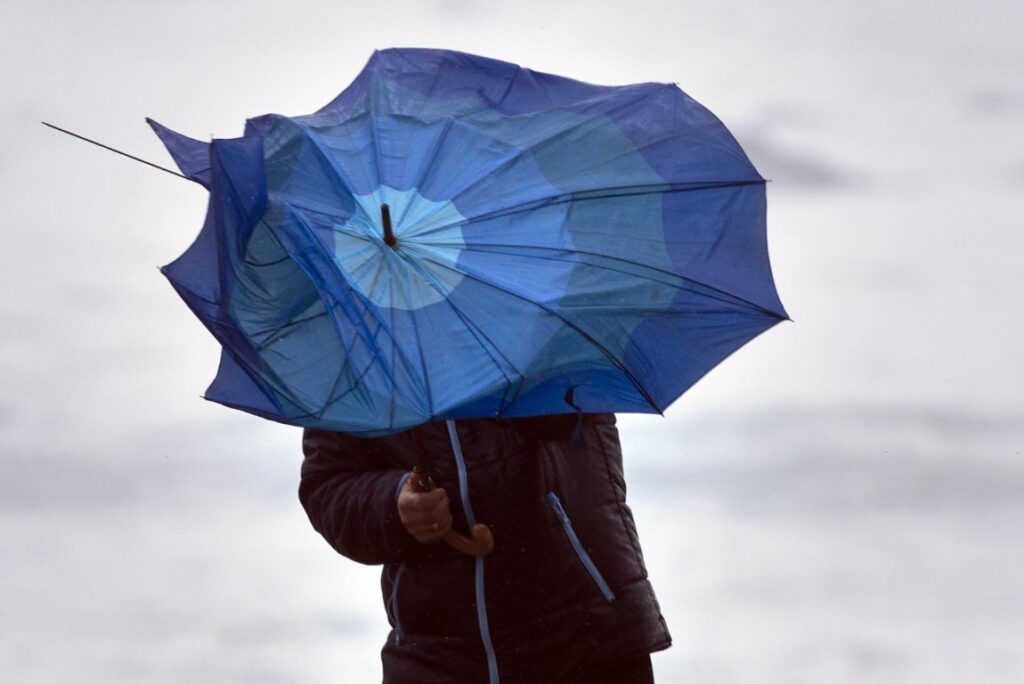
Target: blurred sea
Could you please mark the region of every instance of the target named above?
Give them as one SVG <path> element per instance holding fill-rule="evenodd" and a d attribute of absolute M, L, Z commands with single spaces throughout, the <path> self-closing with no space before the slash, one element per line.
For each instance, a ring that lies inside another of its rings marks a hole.
<path fill-rule="evenodd" d="M 795 322 L 779 325 L 723 363 L 661 417 L 621 417 L 631 503 L 674 646 L 653 659 L 659 683 L 1017 683 L 1024 679 L 1024 319 L 1018 286 L 1024 200 L 1022 3 L 806 2 L 629 5 L 573 2 L 488 5 L 451 0 L 354 8 L 310 2 L 314 22 L 251 2 L 242 17 L 231 4 L 154 6 L 109 2 L 90 7 L 51 1 L 1 9 L 4 102 L 0 114 L 7 140 L 0 158 L 0 321 L 0 678 L 12 682 L 379 682 L 379 651 L 388 627 L 378 599 L 378 570 L 340 559 L 313 533 L 297 501 L 300 432 L 230 411 L 197 398 L 215 372 L 217 348 L 153 267 L 180 254 L 203 221 L 203 190 L 52 133 L 37 123 L 49 119 L 161 162 L 163 152 L 140 121 L 147 114 L 196 137 L 236 135 L 246 115 L 312 111 L 346 85 L 375 46 L 447 45 L 597 82 L 676 81 L 729 125 L 770 184 L 769 240 L 780 293 Z M 378 25 L 388 21 L 387 40 L 349 27 Z M 278 40 L 253 46 L 268 31 Z"/>

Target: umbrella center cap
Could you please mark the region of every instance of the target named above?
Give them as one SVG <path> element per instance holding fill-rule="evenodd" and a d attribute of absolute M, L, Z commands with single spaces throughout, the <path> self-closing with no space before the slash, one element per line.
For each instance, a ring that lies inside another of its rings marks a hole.
<path fill-rule="evenodd" d="M 368 195 L 355 195 L 356 211 L 345 223 L 334 225 L 334 261 L 350 284 L 379 307 L 406 310 L 415 310 L 444 300 L 448 294 L 465 277 L 457 268 L 458 255 L 465 246 L 461 228 L 466 220 L 450 201 L 434 201 L 426 198 L 415 189 L 402 190 L 381 186 Z M 385 220 L 390 220 L 392 240 L 386 241 Z"/>

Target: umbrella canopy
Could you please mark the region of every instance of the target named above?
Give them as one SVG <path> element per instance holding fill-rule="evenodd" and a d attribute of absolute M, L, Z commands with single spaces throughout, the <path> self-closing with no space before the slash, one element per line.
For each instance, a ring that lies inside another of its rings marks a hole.
<path fill-rule="evenodd" d="M 247 121 L 244 137 L 200 143 L 151 122 L 185 175 L 211 191 L 206 222 L 193 246 L 162 271 L 223 347 L 220 369 L 205 397 L 276 421 L 361 434 L 387 434 L 433 419 L 496 416 L 512 417 L 575 411 L 661 412 L 717 363 L 786 316 L 773 284 L 765 237 L 765 182 L 720 120 L 674 85 L 651 83 L 614 87 L 596 86 L 468 54 L 424 48 L 377 51 L 353 83 L 325 107 L 307 116 L 266 115 Z"/>

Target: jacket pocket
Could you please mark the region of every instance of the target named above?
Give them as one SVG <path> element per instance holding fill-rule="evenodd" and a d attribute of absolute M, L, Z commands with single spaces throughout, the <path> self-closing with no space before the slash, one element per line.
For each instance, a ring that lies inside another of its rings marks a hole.
<path fill-rule="evenodd" d="M 568 539 L 583 566 L 591 577 L 606 600 L 610 602 L 614 601 L 615 595 L 586 551 L 574 530 L 570 519 L 565 511 L 559 498 L 555 493 L 548 491 L 547 498 L 556 516 L 559 520 Z"/>

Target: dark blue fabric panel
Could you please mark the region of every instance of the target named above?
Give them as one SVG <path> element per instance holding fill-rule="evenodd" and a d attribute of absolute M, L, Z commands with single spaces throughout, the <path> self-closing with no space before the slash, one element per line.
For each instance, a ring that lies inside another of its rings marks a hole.
<path fill-rule="evenodd" d="M 206 399 L 234 407 L 276 421 L 286 421 L 290 416 L 276 402 L 272 401 L 265 390 L 236 362 L 228 351 L 224 350 L 221 355 L 218 371 L 214 380 L 205 392 Z"/>
<path fill-rule="evenodd" d="M 211 184 L 210 171 L 210 144 L 190 138 L 167 128 L 152 119 L 147 118 L 147 122 L 163 143 L 182 173 L 188 178 L 208 188 Z"/>
<path fill-rule="evenodd" d="M 766 208 L 765 187 L 762 183 L 744 186 L 666 193 L 663 197 L 663 219 L 666 249 L 675 269 L 690 278 L 751 303 L 782 318 L 788 317 L 776 291 L 769 261 L 766 232 Z"/>

